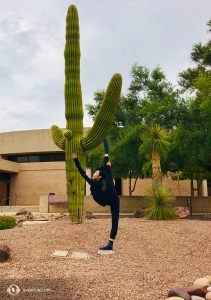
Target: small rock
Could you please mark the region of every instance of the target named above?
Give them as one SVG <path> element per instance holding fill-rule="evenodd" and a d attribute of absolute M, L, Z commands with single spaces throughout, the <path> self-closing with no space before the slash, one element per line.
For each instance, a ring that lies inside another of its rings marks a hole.
<path fill-rule="evenodd" d="M 187 217 L 190 213 L 190 209 L 187 207 L 174 207 L 176 214 L 180 219 Z"/>
<path fill-rule="evenodd" d="M 207 292 L 207 288 L 204 286 L 189 286 L 184 288 L 189 295 L 193 295 L 203 297 L 205 296 Z"/>
<path fill-rule="evenodd" d="M 176 288 L 171 289 L 168 294 L 168 298 L 169 297 L 175 296 L 180 297 L 185 300 L 191 300 L 191 296 L 183 289 L 179 287 L 174 287 Z"/>
<path fill-rule="evenodd" d="M 23 208 L 18 212 L 16 213 L 17 217 L 19 215 L 26 215 L 27 213 L 27 211 Z"/>
<path fill-rule="evenodd" d="M 87 212 L 85 218 L 85 219 L 89 219 L 87 220 L 92 219 L 96 219 L 96 215 L 95 217 L 91 212 Z"/>
<path fill-rule="evenodd" d="M 192 295 L 191 298 L 191 300 L 204 300 L 206 298 L 198 296 L 194 295 Z"/>
<path fill-rule="evenodd" d="M 199 278 L 194 281 L 193 285 L 196 286 L 210 286 L 210 280 L 208 278 L 202 277 L 204 278 Z"/>
<path fill-rule="evenodd" d="M 16 223 L 18 224 L 22 222 L 24 222 L 29 220 L 33 220 L 34 218 L 31 212 L 26 211 L 25 209 L 21 209 L 20 211 L 16 213 Z"/>
<path fill-rule="evenodd" d="M 0 262 L 3 262 L 8 260 L 10 256 L 11 252 L 10 248 L 6 245 L 4 244 L 0 244 Z"/>
<path fill-rule="evenodd" d="M 205 297 L 206 300 L 211 300 L 211 292 L 208 292 Z"/>
<path fill-rule="evenodd" d="M 211 276 L 208 275 L 203 278 L 207 278 L 210 282 L 211 285 Z"/>
<path fill-rule="evenodd" d="M 171 297 L 167 299 L 165 300 L 185 300 L 183 298 L 179 297 Z"/>
<path fill-rule="evenodd" d="M 144 216 L 147 211 L 148 210 L 150 209 L 141 208 L 143 209 L 139 210 L 136 210 L 133 215 L 135 218 L 144 218 Z"/>
<path fill-rule="evenodd" d="M 22 223 L 24 221 L 24 217 L 20 216 L 22 217 L 16 217 L 16 224 Z"/>
<path fill-rule="evenodd" d="M 209 221 L 211 220 L 211 214 L 206 214 L 203 219 Z"/>
<path fill-rule="evenodd" d="M 27 212 L 27 214 L 25 216 L 25 220 L 32 220 L 33 218 L 33 216 L 31 212 Z"/>

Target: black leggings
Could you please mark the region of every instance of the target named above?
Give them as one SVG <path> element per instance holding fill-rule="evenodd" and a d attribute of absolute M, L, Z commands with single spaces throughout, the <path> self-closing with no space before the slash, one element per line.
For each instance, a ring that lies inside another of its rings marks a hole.
<path fill-rule="evenodd" d="M 112 217 L 112 226 L 110 234 L 110 239 L 115 239 L 116 235 L 117 235 L 119 218 L 120 206 L 120 202 L 119 197 L 116 191 L 116 189 L 114 185 L 112 175 L 111 168 L 107 166 L 104 172 L 106 180 L 106 186 L 105 190 L 100 193 L 95 201 L 99 204 L 103 206 L 109 205 Z M 103 162 L 108 161 L 108 157 L 106 157 L 107 159 Z"/>

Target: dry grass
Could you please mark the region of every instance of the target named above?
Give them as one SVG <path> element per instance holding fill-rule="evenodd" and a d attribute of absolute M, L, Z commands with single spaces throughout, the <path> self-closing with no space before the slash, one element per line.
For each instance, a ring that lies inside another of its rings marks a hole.
<path fill-rule="evenodd" d="M 11 259 L 5 263 L 0 264 L 2 278 L 7 279 L 12 283 L 17 279 L 41 279 L 46 281 L 60 279 L 64 282 L 70 280 L 71 286 L 67 298 L 58 296 L 54 299 L 68 299 L 109 300 L 125 299 L 158 300 L 167 299 L 168 291 L 173 287 L 178 286 L 182 287 L 192 285 L 195 279 L 211 274 L 210 267 L 211 222 L 199 220 L 151 221 L 145 221 L 141 219 L 129 218 L 120 219 L 118 236 L 114 244 L 114 254 L 100 257 L 97 253 L 98 246 L 106 245 L 110 230 L 110 219 L 97 219 L 85 220 L 83 224 L 77 225 L 71 225 L 67 216 L 48 223 L 0 231 L 0 240 L 8 245 L 12 251 Z M 90 260 L 57 259 L 49 257 L 54 250 L 68 250 L 70 254 L 75 251 L 86 252 L 90 255 Z M 37 300 L 42 298 L 33 298 Z"/>

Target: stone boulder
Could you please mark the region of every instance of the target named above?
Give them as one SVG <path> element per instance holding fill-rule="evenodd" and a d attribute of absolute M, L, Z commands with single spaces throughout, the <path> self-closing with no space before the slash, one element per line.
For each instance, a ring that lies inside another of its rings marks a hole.
<path fill-rule="evenodd" d="M 205 297 L 206 300 L 211 300 L 211 292 L 208 292 Z"/>
<path fill-rule="evenodd" d="M 180 219 L 185 218 L 190 214 L 190 209 L 187 207 L 176 207 L 174 208 L 176 213 L 176 214 Z"/>
<path fill-rule="evenodd" d="M 11 252 L 10 248 L 8 248 L 10 247 L 4 244 L 0 244 L 0 262 L 3 262 L 8 260 L 10 256 Z"/>
<path fill-rule="evenodd" d="M 16 215 L 16 220 L 17 224 L 24 222 L 24 221 L 33 220 L 33 214 L 30 212 L 24 210 L 23 213 L 17 212 Z"/>
<path fill-rule="evenodd" d="M 207 293 L 207 288 L 204 286 L 187 286 L 189 287 L 185 287 L 186 292 L 190 295 L 200 296 L 201 297 L 205 297 L 205 296 Z"/>
<path fill-rule="evenodd" d="M 206 287 L 210 286 L 210 279 L 209 279 L 205 277 L 201 278 L 199 278 L 194 281 L 193 285 L 196 286 L 202 286 Z"/>
<path fill-rule="evenodd" d="M 171 289 L 168 294 L 168 297 L 174 297 L 174 296 L 182 298 L 185 300 L 191 300 L 191 296 L 185 291 L 186 290 L 179 287 L 174 287 L 176 288 Z"/>
<path fill-rule="evenodd" d="M 17 212 L 16 215 L 17 216 L 22 215 L 26 215 L 28 212 L 23 208 L 21 209 L 19 209 L 21 210 Z"/>
<path fill-rule="evenodd" d="M 184 300 L 184 299 L 180 297 L 175 297 L 177 296 L 173 297 L 175 296 L 169 298 L 166 300 Z"/>
<path fill-rule="evenodd" d="M 148 211 L 149 209 L 142 208 L 142 209 L 135 211 L 133 215 L 135 218 L 143 218 L 145 213 L 146 213 L 147 209 Z"/>
<path fill-rule="evenodd" d="M 54 213 L 50 214 L 48 213 L 45 213 L 41 214 L 35 214 L 33 215 L 33 219 L 36 220 L 45 221 L 43 220 L 53 221 L 58 219 L 64 217 L 64 214 L 63 213 L 57 214 L 59 213 L 52 214 Z"/>

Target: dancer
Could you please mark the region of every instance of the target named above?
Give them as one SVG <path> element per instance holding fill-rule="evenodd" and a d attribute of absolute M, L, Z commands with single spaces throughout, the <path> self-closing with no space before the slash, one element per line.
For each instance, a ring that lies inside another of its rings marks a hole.
<path fill-rule="evenodd" d="M 113 248 L 113 243 L 117 234 L 118 228 L 119 216 L 120 204 L 119 197 L 116 191 L 113 181 L 111 169 L 111 164 L 109 160 L 109 153 L 108 155 L 109 150 L 108 141 L 104 140 L 103 142 L 104 146 L 104 162 L 103 166 L 97 169 L 93 175 L 91 179 L 88 177 L 82 168 L 76 154 L 72 153 L 71 156 L 74 161 L 77 168 L 81 175 L 89 184 L 91 193 L 94 199 L 99 205 L 104 206 L 109 205 L 112 217 L 112 226 L 108 243 L 106 246 L 99 248 L 98 253 L 107 253 L 112 252 Z M 102 178 L 105 178 L 106 184 L 105 190 L 102 190 L 103 186 Z"/>

